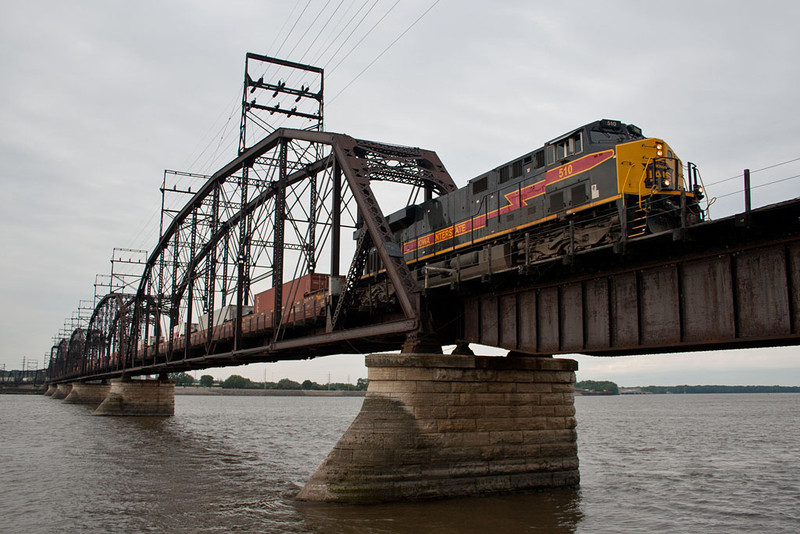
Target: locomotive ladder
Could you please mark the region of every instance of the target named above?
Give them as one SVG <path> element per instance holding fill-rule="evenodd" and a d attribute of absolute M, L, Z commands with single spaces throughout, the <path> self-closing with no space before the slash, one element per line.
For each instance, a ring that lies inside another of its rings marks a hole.
<path fill-rule="evenodd" d="M 632 238 L 641 236 L 646 233 L 647 225 L 647 209 L 640 204 L 638 202 L 633 210 L 627 237 Z"/>

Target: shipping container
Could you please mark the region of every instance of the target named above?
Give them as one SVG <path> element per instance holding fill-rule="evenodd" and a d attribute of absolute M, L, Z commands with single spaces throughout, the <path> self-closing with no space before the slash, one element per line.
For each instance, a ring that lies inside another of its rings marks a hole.
<path fill-rule="evenodd" d="M 310 294 L 318 291 L 327 289 L 330 276 L 325 274 L 312 273 L 301 277 L 291 281 L 285 282 L 282 287 L 282 306 L 285 308 L 295 305 L 302 305 L 304 298 Z M 274 287 L 263 292 L 256 294 L 254 298 L 254 313 L 258 314 L 263 313 L 271 314 L 274 310 Z"/>
<path fill-rule="evenodd" d="M 214 311 L 213 320 L 213 325 L 216 327 L 236 318 L 236 305 L 228 305 Z M 208 327 L 208 314 L 205 314 L 199 317 L 199 330 L 206 330 Z M 253 306 L 242 306 L 242 317 L 253 313 Z"/>
<path fill-rule="evenodd" d="M 177 337 L 185 336 L 186 330 L 186 324 L 184 321 L 173 327 L 173 340 L 179 338 Z M 197 331 L 199 327 L 199 323 L 191 323 L 191 332 L 193 333 Z"/>

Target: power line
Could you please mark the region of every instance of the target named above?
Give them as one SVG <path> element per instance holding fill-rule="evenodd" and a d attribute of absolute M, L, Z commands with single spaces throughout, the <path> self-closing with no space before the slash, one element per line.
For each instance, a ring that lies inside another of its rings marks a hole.
<path fill-rule="evenodd" d="M 368 10 L 362 17 L 347 37 L 334 52 L 329 61 L 330 63 L 333 59 L 355 33 L 355 32 L 360 26 L 368 15 L 370 14 L 377 4 L 379 0 L 375 0 Z M 362 38 L 335 66 L 330 69 L 327 69 L 327 63 L 325 66 L 328 71 L 328 75 L 334 71 L 352 52 L 363 40 Z M 375 28 L 376 24 L 369 30 L 368 34 Z"/>
<path fill-rule="evenodd" d="M 303 62 L 306 56 L 312 49 L 317 41 L 339 11 L 345 0 L 341 0 L 335 8 L 319 31 L 298 62 Z M 306 29 L 301 37 L 296 43 L 290 52 L 283 57 L 286 59 L 290 59 L 295 50 L 302 42 L 304 37 L 313 27 L 332 0 L 328 0 L 316 16 L 311 24 Z M 274 66 L 269 64 L 262 74 L 263 77 L 272 76 L 271 72 Z M 298 73 L 291 72 L 285 81 L 288 85 Z M 287 34 L 283 40 L 283 44 L 289 43 L 290 34 Z M 291 30 L 295 30 L 300 21 L 299 17 Z M 269 53 L 274 57 L 278 57 L 280 49 L 274 53 Z M 347 14 L 345 12 L 338 22 L 340 23 Z M 272 52 L 272 44 L 268 49 L 268 51 Z M 347 25 L 351 24 L 348 21 Z"/>
<path fill-rule="evenodd" d="M 369 0 L 365 0 L 352 16 L 349 19 L 346 24 L 341 25 L 342 20 L 348 15 L 352 5 L 343 13 L 342 17 L 339 21 L 341 28 L 339 31 L 322 51 L 313 61 L 314 64 L 321 64 L 322 58 L 339 38 L 356 19 L 361 11 L 364 9 L 369 2 Z M 343 46 L 343 43 L 336 52 Z M 357 25 L 353 31 L 359 26 Z M 349 38 L 349 34 L 345 41 Z"/>
<path fill-rule="evenodd" d="M 331 22 L 336 14 L 339 10 L 344 2 L 344 0 L 340 0 L 339 4 L 336 7 L 333 12 L 328 19 L 323 25 L 321 29 L 318 31 L 316 36 L 309 45 L 306 50 L 301 57 L 299 61 L 302 63 L 307 55 L 316 43 L 318 39 L 322 36 L 322 34 Z"/>
<path fill-rule="evenodd" d="M 278 49 L 275 54 L 277 56 L 279 55 L 281 50 L 288 40 L 288 36 L 291 35 L 297 25 L 305 12 L 309 6 L 312 0 L 308 0 L 306 4 L 298 17 L 292 27 L 287 34 L 286 38 L 283 41 Z"/>
<path fill-rule="evenodd" d="M 752 169 L 751 174 L 770 169 L 790 163 L 797 161 L 800 161 L 800 157 L 798 157 L 793 159 L 772 165 L 759 169 L 753 170 Z"/>
<path fill-rule="evenodd" d="M 287 57 L 291 57 L 293 53 L 303 40 L 325 10 L 329 4 L 330 4 L 331 0 L 327 0 L 325 4 L 297 41 L 287 55 Z"/>
<path fill-rule="evenodd" d="M 299 3 L 293 3 L 292 8 L 289 14 L 285 20 L 278 32 L 275 33 L 273 40 L 268 47 L 267 50 L 271 50 L 274 46 L 287 24 L 291 19 L 293 14 Z"/>
<path fill-rule="evenodd" d="M 795 179 L 800 178 L 800 175 L 795 175 L 785 178 L 776 180 L 753 186 L 750 189 L 752 190 L 776 184 Z M 738 189 L 738 190 L 722 195 L 717 196 L 714 198 L 719 199 L 738 194 L 743 193 L 744 189 Z"/>
<path fill-rule="evenodd" d="M 774 164 L 769 166 L 754 170 L 750 171 L 751 175 L 758 172 L 774 168 L 794 162 L 800 161 L 800 156 L 783 162 Z M 706 188 L 707 187 L 727 182 L 742 177 L 742 174 L 738 174 L 728 178 L 707 184 Z"/>
<path fill-rule="evenodd" d="M 371 62 L 342 89 L 332 98 L 328 100 L 328 105 L 339 96 L 375 63 L 395 44 L 423 18 L 429 12 L 438 4 L 440 0 L 435 0 L 431 6 L 424 12 L 405 30 L 393 41 Z"/>

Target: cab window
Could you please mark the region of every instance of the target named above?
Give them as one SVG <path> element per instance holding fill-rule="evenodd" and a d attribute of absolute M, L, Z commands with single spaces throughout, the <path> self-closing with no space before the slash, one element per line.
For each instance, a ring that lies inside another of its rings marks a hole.
<path fill-rule="evenodd" d="M 583 139 L 582 130 L 569 137 L 562 140 L 557 143 L 556 148 L 557 158 L 562 159 L 572 155 L 577 154 L 583 151 Z"/>
<path fill-rule="evenodd" d="M 545 157 L 544 150 L 540 150 L 534 154 L 535 159 L 534 168 L 538 169 L 545 166 Z"/>
<path fill-rule="evenodd" d="M 582 132 L 578 132 L 570 138 L 570 142 L 572 146 L 573 153 L 577 154 L 583 151 L 583 145 Z"/>
<path fill-rule="evenodd" d="M 552 165 L 555 161 L 555 146 L 550 144 L 547 148 L 547 163 L 548 165 Z"/>

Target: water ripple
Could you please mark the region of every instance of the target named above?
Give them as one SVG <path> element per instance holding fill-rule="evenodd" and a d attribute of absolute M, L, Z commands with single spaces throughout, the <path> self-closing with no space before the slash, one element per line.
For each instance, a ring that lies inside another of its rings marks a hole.
<path fill-rule="evenodd" d="M 362 398 L 177 397 L 175 418 L 97 418 L 84 407 L 59 403 L 44 397 L 0 396 L 0 503 L 3 513 L 0 529 L 5 532 L 48 533 L 60 529 L 94 532 L 177 532 L 402 533 L 541 532 L 545 533 L 732 532 L 796 533 L 800 528 L 800 463 L 797 458 L 800 447 L 800 395 L 681 395 L 634 397 L 581 397 L 576 399 L 582 484 L 579 490 L 429 502 L 358 506 L 338 506 L 296 502 L 294 497 L 356 415 Z"/>

